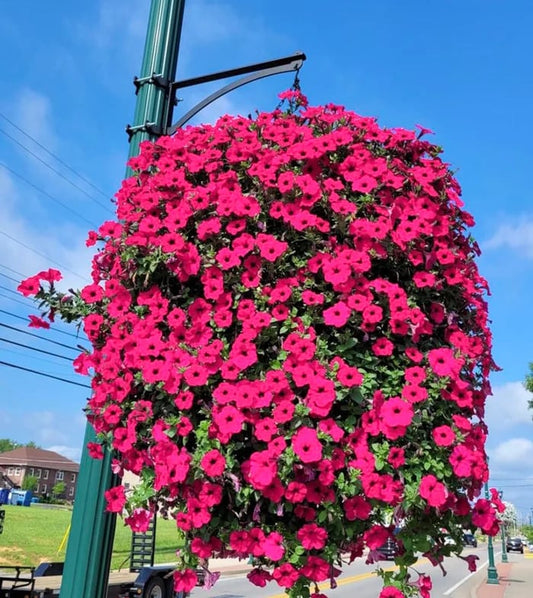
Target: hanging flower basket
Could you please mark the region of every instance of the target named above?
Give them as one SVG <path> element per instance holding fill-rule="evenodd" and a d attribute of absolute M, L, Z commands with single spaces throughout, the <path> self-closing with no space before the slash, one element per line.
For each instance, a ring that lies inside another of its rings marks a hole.
<path fill-rule="evenodd" d="M 488 287 L 476 268 L 477 246 L 467 231 L 474 219 L 463 209 L 459 185 L 439 155 L 441 149 L 422 138 L 428 130 L 389 129 L 336 105 L 310 107 L 298 90 L 281 94 L 289 106 L 251 118 L 225 116 L 212 126 L 189 127 L 153 143 L 146 141 L 130 164 L 135 173 L 116 194 L 117 218 L 89 234 L 88 244 L 104 243 L 93 260 L 92 284 L 69 296 L 58 293 L 53 284 L 58 274 L 51 270 L 23 282 L 20 288 L 68 320 L 80 320 L 94 348 L 75 359 L 76 371 L 93 376 L 87 415 L 102 443 L 89 446 L 95 459 L 112 448 L 117 470 L 137 473 L 141 482 L 130 495 L 122 484 L 107 491 L 108 510 L 123 514 L 133 531 L 145 531 L 155 510 L 174 520 L 184 540 L 175 577 L 175 590 L 189 591 L 195 584 L 198 560 L 219 556 L 252 557 L 257 566 L 247 577 L 259 587 L 273 579 L 294 598 L 335 583 L 343 563 L 365 555 L 368 562 L 378 562 L 382 545 L 392 538 L 399 546 L 398 572 L 385 571 L 382 598 L 427 594 L 432 582 L 425 575 L 414 579 L 408 569 L 422 552 L 435 564 L 460 547 L 463 528 L 496 534 L 499 499 L 478 498 L 488 473 L 484 446 L 487 430 L 482 418 L 493 363 L 485 297 Z"/>

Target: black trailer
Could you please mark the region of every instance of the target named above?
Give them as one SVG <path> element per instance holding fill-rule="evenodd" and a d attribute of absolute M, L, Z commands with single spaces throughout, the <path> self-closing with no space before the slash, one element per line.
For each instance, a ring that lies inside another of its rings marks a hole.
<path fill-rule="evenodd" d="M 0 565 L 0 598 L 55 598 L 59 596 L 63 563 L 42 563 L 38 567 L 22 566 L 8 566 Z M 133 581 L 124 581 L 124 574 L 116 573 L 111 573 L 108 584 L 107 598 L 187 598 L 183 592 L 176 593 L 173 589 L 173 577 L 174 565 L 155 565 L 142 568 Z M 197 569 L 198 585 L 203 585 L 205 574 L 203 569 Z"/>
<path fill-rule="evenodd" d="M 51 598 L 59 595 L 59 588 L 47 588 L 37 589 L 35 586 L 37 580 L 42 577 L 61 574 L 63 563 L 43 563 L 37 567 L 23 566 L 8 566 L 0 565 L 0 598 Z"/>
<path fill-rule="evenodd" d="M 137 577 L 133 583 L 124 584 L 118 598 L 187 598 L 188 595 L 183 592 L 174 592 L 173 587 L 173 574 L 175 567 L 167 565 L 153 565 L 155 566 L 144 567 L 140 570 Z M 203 585 L 205 577 L 205 572 L 202 568 L 196 571 L 198 579 L 198 585 Z"/>

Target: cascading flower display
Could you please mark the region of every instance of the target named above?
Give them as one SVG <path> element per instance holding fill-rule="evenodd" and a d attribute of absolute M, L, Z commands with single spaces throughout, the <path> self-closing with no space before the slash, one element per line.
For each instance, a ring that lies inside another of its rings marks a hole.
<path fill-rule="evenodd" d="M 438 147 L 423 139 L 428 130 L 389 129 L 336 105 L 311 107 L 298 90 L 282 93 L 290 107 L 247 117 L 224 116 L 213 125 L 189 127 L 141 146 L 140 155 L 129 162 L 134 173 L 116 194 L 117 218 L 89 234 L 87 244 L 104 243 L 93 259 L 92 284 L 68 296 L 55 290 L 56 271 L 43 272 L 23 282 L 19 288 L 68 320 L 80 320 L 93 347 L 75 360 L 75 371 L 91 376 L 92 393 L 86 410 L 102 444 L 116 453 L 115 467 L 139 475 L 141 484 L 129 494 L 121 484 L 107 492 L 108 510 L 124 514 L 133 531 L 143 531 L 155 510 L 174 520 L 185 541 L 175 579 L 176 590 L 188 591 L 195 585 L 197 560 L 221 555 L 255 559 L 250 581 L 261 586 L 272 580 L 295 598 L 336 583 L 342 563 L 367 554 L 367 562 L 379 559 L 379 547 L 395 533 L 400 548 L 398 572 L 382 572 L 386 584 L 381 596 L 427 595 L 432 582 L 411 579 L 408 568 L 422 551 L 435 565 L 459 546 L 443 542 L 447 535 L 460 539 L 464 527 L 496 534 L 498 498 L 478 499 L 488 473 L 484 446 L 487 430 L 482 418 L 493 364 L 485 294 L 489 291 L 474 262 L 480 250 L 468 232 L 474 220 L 463 208 L 460 189 Z M 102 456 L 100 443 L 88 447 L 96 459 Z"/>

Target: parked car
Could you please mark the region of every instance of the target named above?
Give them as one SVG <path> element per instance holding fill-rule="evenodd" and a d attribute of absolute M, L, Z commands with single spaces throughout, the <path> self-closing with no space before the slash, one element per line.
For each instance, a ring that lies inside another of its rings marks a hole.
<path fill-rule="evenodd" d="M 463 542 L 464 546 L 469 546 L 477 548 L 478 544 L 477 540 L 474 535 L 469 533 L 465 533 L 463 536 Z"/>
<path fill-rule="evenodd" d="M 506 544 L 506 549 L 508 552 L 515 551 L 522 553 L 524 552 L 524 549 L 521 538 L 508 538 Z"/>

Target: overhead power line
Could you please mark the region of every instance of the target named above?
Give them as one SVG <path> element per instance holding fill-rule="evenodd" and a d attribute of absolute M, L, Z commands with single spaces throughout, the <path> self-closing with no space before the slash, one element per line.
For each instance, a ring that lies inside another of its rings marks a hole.
<path fill-rule="evenodd" d="M 17 314 L 15 314 L 6 310 L 0 309 L 0 313 L 2 313 L 23 321 L 28 324 L 28 317 L 23 317 Z M 75 338 L 80 339 L 80 336 L 66 331 L 61 330 L 53 326 L 51 326 L 49 330 Z M 10 297 L 0 294 L 0 295 L 11 299 Z M 81 340 L 84 340 L 83 337 Z"/>
<path fill-rule="evenodd" d="M 4 323 L 0 322 L 0 327 L 2 327 L 16 332 L 34 337 L 46 342 L 54 344 L 61 347 L 79 352 L 82 348 L 75 347 L 50 339 L 46 338 L 42 336 L 17 327 L 8 325 Z"/>
<path fill-rule="evenodd" d="M 60 371 L 56 372 L 57 367 L 65 372 L 72 373 L 73 368 L 71 363 L 60 362 L 51 357 L 42 356 L 38 355 L 28 355 L 26 351 L 22 349 L 18 350 L 15 348 L 6 348 L 2 347 L 2 357 L 7 359 L 8 354 L 12 355 L 18 358 L 31 359 L 32 363 L 35 361 L 53 365 L 55 373 L 64 373 Z"/>
<path fill-rule="evenodd" d="M 31 150 L 26 146 L 20 142 L 14 137 L 5 131 L 4 129 L 0 128 L 0 132 L 7 137 L 14 143 L 20 147 L 26 152 L 48 168 L 58 176 L 67 182 L 72 186 L 81 192 L 85 195 L 90 199 L 95 202 L 102 207 L 107 210 L 110 209 L 95 198 L 84 189 L 72 181 L 62 173 L 40 157 L 40 156 Z"/>
<path fill-rule="evenodd" d="M 71 380 L 36 370 L 0 360 L 0 365 L 2 365 L 31 373 L 64 382 L 70 384 L 86 388 L 91 388 L 91 386 L 81 383 L 76 382 Z"/>
<path fill-rule="evenodd" d="M 85 182 L 103 196 L 107 198 L 109 194 L 107 194 L 94 184 L 87 178 L 81 174 L 49 149 L 44 145 L 11 120 L 4 114 L 0 112 L 0 117 L 3 119 L 42 149 L 78 177 Z"/>
<path fill-rule="evenodd" d="M 21 300 L 23 298 L 19 299 L 3 293 L 0 293 L 0 297 L 3 297 L 11 301 L 19 304 L 24 306 L 24 307 L 28 309 L 30 306 L 26 303 Z"/>
<path fill-rule="evenodd" d="M 17 274 L 23 278 L 20 280 L 28 278 L 28 275 L 26 275 L 4 264 L 0 263 L 0 267 L 1 267 L 15 274 Z"/>
<path fill-rule="evenodd" d="M 58 266 L 64 270 L 69 272 L 82 280 L 86 281 L 87 279 L 65 266 L 48 256 L 10 235 L 4 231 L 0 229 L 0 233 L 14 242 L 45 259 Z"/>
<path fill-rule="evenodd" d="M 33 188 L 40 193 L 44 195 L 53 201 L 91 226 L 97 228 L 95 224 L 86 218 L 81 214 L 60 200 L 56 198 L 43 189 L 39 187 L 33 183 L 25 177 L 19 173 L 15 171 L 4 163 L 0 161 L 0 166 L 2 167 L 21 180 Z"/>
<path fill-rule="evenodd" d="M 0 337 L 0 341 L 10 344 L 28 349 L 33 351 L 52 356 L 72 362 L 73 360 L 71 357 L 65 356 L 52 352 L 25 344 L 2 337 Z"/>
<path fill-rule="evenodd" d="M 0 285 L 0 289 L 7 291 L 17 296 L 21 299 L 27 299 L 25 300 L 31 303 L 31 300 L 27 298 L 24 298 L 17 290 L 13 289 L 10 288 L 3 285 Z"/>
<path fill-rule="evenodd" d="M 19 279 L 15 279 L 15 278 L 5 274 L 1 272 L 0 271 L 0 276 L 4 277 L 8 279 L 17 283 L 17 285 L 20 281 Z"/>

